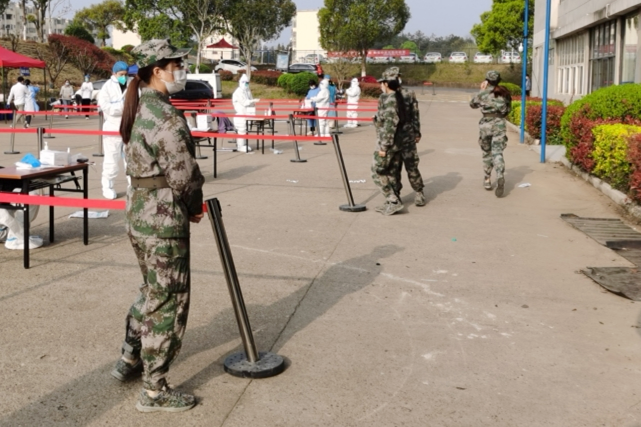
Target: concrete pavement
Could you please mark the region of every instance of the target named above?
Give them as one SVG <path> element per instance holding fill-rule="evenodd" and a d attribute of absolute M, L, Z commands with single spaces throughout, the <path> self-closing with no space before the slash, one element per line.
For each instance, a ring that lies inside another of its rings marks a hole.
<path fill-rule="evenodd" d="M 80 220 L 66 218 L 74 209 L 56 209 L 56 243 L 32 252 L 32 269 L 22 270 L 22 252 L 0 249 L 0 323 L 2 327 L 0 426 L 9 426 L 417 426 L 641 426 L 639 304 L 607 292 L 577 271 L 587 266 L 629 266 L 628 262 L 560 220 L 562 212 L 592 217 L 618 217 L 614 203 L 558 164 L 539 164 L 537 154 L 518 144 L 518 135 L 512 133 L 506 153 L 507 174 L 506 195 L 501 200 L 482 188 L 483 173 L 477 139 L 478 112 L 465 105 L 466 92 L 443 96 L 420 93 L 423 135 L 419 149 L 428 205 L 415 208 L 411 188 L 404 177 L 404 211 L 389 218 L 372 211 L 382 200 L 369 175 L 375 135 L 371 126 L 345 131 L 340 140 L 351 181 L 356 203 L 367 203 L 368 212 L 347 213 L 337 210 L 346 200 L 332 147 L 301 143 L 304 164 L 292 164 L 292 143 L 277 143 L 282 155 L 219 153 L 219 177 L 213 180 L 211 158 L 199 162 L 207 178 L 205 195 L 218 196 L 258 347 L 287 357 L 288 369 L 278 377 L 260 380 L 238 379 L 223 372 L 223 358 L 242 348 L 209 224 L 206 220 L 192 229 L 192 307 L 183 349 L 170 374 L 171 383 L 200 397 L 199 406 L 184 414 L 139 414 L 134 407 L 141 382 L 121 384 L 109 376 L 123 337 L 124 317 L 142 279 L 123 227 L 123 212 L 111 211 L 108 219 L 90 221 L 90 246 L 82 246 Z M 48 146 L 90 154 L 96 151 L 95 138 L 55 138 Z M 99 165 L 90 172 L 91 197 L 100 198 Z M 47 236 L 47 212 L 40 212 L 33 232 Z M 35 150 L 35 137 L 18 137 L 18 150 Z M 60 125 L 95 128 L 97 122 L 71 119 Z M 0 155 L 1 165 L 19 160 L 17 156 Z M 121 172 L 116 189 L 123 195 L 126 181 Z M 2 135 L 2 152 L 9 141 Z"/>

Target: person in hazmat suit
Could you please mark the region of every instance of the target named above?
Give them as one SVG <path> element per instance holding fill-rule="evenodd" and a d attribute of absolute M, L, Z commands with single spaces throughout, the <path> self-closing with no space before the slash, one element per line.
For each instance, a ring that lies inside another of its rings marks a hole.
<path fill-rule="evenodd" d="M 244 73 L 239 80 L 239 87 L 233 92 L 232 101 L 236 114 L 240 116 L 245 116 L 252 112 L 255 114 L 255 106 L 259 99 L 254 99 L 249 88 L 249 79 Z M 239 136 L 247 134 L 247 117 L 235 117 L 233 122 Z M 246 139 L 241 137 L 237 139 L 237 150 L 243 152 L 248 152 L 252 151 L 251 147 L 247 143 Z"/>

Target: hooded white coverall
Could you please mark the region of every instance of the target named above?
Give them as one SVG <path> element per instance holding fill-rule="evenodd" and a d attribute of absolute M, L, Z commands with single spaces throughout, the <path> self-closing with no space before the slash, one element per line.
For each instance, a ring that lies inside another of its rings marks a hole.
<path fill-rule="evenodd" d="M 315 102 L 318 109 L 319 125 L 319 132 L 321 137 L 329 136 L 329 124 L 326 118 L 328 114 L 328 110 L 325 109 L 329 107 L 330 103 L 329 81 L 325 79 L 319 83 L 320 90 L 319 93 L 315 96 L 311 98 L 311 101 Z"/>
<path fill-rule="evenodd" d="M 126 90 L 123 92 L 115 75 L 112 75 L 110 79 L 104 84 L 97 97 L 99 106 L 103 114 L 104 118 L 103 131 L 119 131 L 124 107 L 124 99 L 126 94 Z M 124 165 L 123 146 L 123 142 L 121 136 L 103 136 L 103 146 L 104 156 L 102 176 L 102 186 L 103 196 L 108 199 L 115 199 L 117 195 L 114 189 L 114 181 L 119 172 L 119 163 L 121 159 Z"/>
<path fill-rule="evenodd" d="M 360 90 L 358 79 L 355 78 L 351 80 L 351 86 L 344 92 L 347 96 L 347 116 L 348 120 L 346 125 L 344 127 L 354 128 L 358 126 L 358 122 L 355 120 L 358 116 L 358 112 L 355 110 L 357 109 L 361 93 L 361 88 Z"/>
<path fill-rule="evenodd" d="M 239 87 L 233 92 L 232 101 L 236 114 L 243 116 L 248 114 L 248 108 L 256 106 L 254 104 L 260 100 L 254 99 L 248 86 L 249 82 L 249 78 L 243 74 L 239 80 Z M 233 121 L 235 127 L 239 136 L 247 134 L 247 117 L 235 117 Z M 245 138 L 237 138 L 237 150 L 239 151 L 248 152 L 252 150 L 247 143 Z"/>

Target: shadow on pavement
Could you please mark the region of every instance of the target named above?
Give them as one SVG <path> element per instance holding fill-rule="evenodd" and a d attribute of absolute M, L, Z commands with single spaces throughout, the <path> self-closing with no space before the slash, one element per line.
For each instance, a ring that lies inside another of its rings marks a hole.
<path fill-rule="evenodd" d="M 504 197 L 510 194 L 516 187 L 516 185 L 522 182 L 525 176 L 532 172 L 531 168 L 527 166 L 519 166 L 519 167 L 508 169 L 505 172 L 506 183 Z"/>
<path fill-rule="evenodd" d="M 424 180 L 425 184 L 425 196 L 428 203 L 436 199 L 440 194 L 454 190 L 463 179 L 461 174 L 457 172 L 449 172 L 446 174 L 433 177 Z"/>
<path fill-rule="evenodd" d="M 247 307 L 252 327 L 255 332 L 256 344 L 260 351 L 271 350 L 276 352 L 295 335 L 328 311 L 346 295 L 357 292 L 373 283 L 383 268 L 379 261 L 404 249 L 394 245 L 378 246 L 369 254 L 349 259 L 331 266 L 307 286 L 303 286 L 291 294 L 267 306 L 255 305 Z M 104 364 L 32 401 L 27 405 L 0 419 L 0 426 L 61 425 L 71 425 L 78 426 L 90 424 L 112 408 L 129 401 L 134 404 L 136 391 L 141 387 L 140 381 L 121 383 L 111 377 L 109 372 L 113 367 L 113 363 Z M 183 350 L 178 358 L 178 364 L 185 362 L 189 357 L 233 341 L 239 341 L 239 334 L 231 306 L 215 315 L 207 325 L 187 330 Z M 227 353 L 184 381 L 179 387 L 189 393 L 224 373 L 222 363 Z M 114 347 L 114 364 L 119 350 Z M 243 350 L 239 344 L 232 352 Z M 293 313 L 283 322 L 286 313 Z M 123 320 L 126 311 L 123 306 Z"/>

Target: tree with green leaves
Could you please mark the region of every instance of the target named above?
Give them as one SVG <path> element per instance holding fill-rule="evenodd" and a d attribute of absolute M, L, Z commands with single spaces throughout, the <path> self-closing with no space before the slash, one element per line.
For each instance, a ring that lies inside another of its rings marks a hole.
<path fill-rule="evenodd" d="M 198 70 L 201 59 L 201 53 L 207 38 L 213 34 L 224 30 L 223 12 L 228 9 L 230 0 L 126 0 L 126 10 L 125 19 L 128 29 L 133 29 L 137 28 L 143 39 L 148 41 L 150 34 L 159 35 L 164 34 L 165 39 L 171 31 L 183 34 L 188 31 L 190 35 L 197 43 L 197 54 L 196 66 Z M 189 38 L 181 40 L 183 44 L 189 44 Z M 176 41 L 172 37 L 172 42 Z"/>
<path fill-rule="evenodd" d="M 102 42 L 102 46 L 106 46 L 106 41 L 110 36 L 108 27 L 113 26 L 122 29 L 123 27 L 121 22 L 125 14 L 125 10 L 121 2 L 117 0 L 106 0 L 100 3 L 82 9 L 75 14 L 74 21 L 82 22 L 91 29 L 97 31 L 97 36 Z"/>
<path fill-rule="evenodd" d="M 485 53 L 499 54 L 501 50 L 517 50 L 523 39 L 524 15 L 525 2 L 522 0 L 494 0 L 490 11 L 483 12 L 480 17 L 481 22 L 473 26 L 471 33 L 474 38 L 479 49 Z M 534 19 L 534 0 L 529 0 L 529 29 L 528 33 L 532 34 Z"/>
<path fill-rule="evenodd" d="M 366 62 L 367 52 L 378 41 L 388 39 L 400 33 L 404 28 L 410 17 L 409 8 L 404 0 L 325 0 L 324 5 L 319 12 L 320 36 L 321 47 L 329 51 L 336 51 L 340 52 L 357 51 L 361 58 L 361 75 L 366 75 Z"/>
<path fill-rule="evenodd" d="M 64 34 L 68 36 L 75 37 L 89 42 L 93 44 L 95 43 L 95 39 L 87 29 L 80 22 L 72 21 L 65 29 Z"/>
<path fill-rule="evenodd" d="M 236 39 L 240 50 L 247 63 L 247 76 L 251 77 L 251 60 L 261 41 L 267 41 L 277 36 L 285 27 L 289 26 L 296 11 L 296 4 L 291 0 L 232 0 L 232 6 L 224 12 L 227 25 L 227 33 Z"/>

